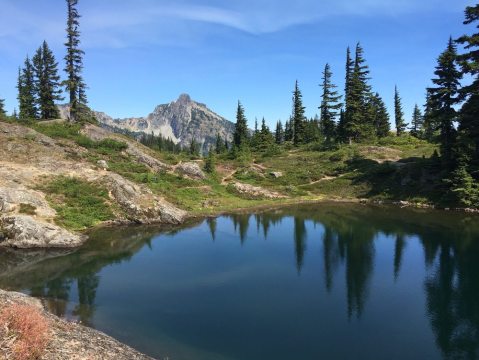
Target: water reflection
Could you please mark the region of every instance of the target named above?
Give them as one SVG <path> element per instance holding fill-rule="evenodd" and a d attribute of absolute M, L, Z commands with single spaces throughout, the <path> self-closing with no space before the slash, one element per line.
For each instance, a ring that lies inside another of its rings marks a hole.
<path fill-rule="evenodd" d="M 237 214 L 221 218 L 229 220 L 238 242 L 245 248 L 260 235 L 270 243 L 275 241 L 273 233 L 289 231 L 298 276 L 303 276 L 310 259 L 320 259 L 322 272 L 320 276 L 327 294 L 332 294 L 333 290 L 344 286 L 346 306 L 344 310 L 350 321 L 361 318 L 367 310 L 368 299 L 373 291 L 372 280 L 375 272 L 389 272 L 392 286 L 398 286 L 400 279 L 407 271 L 407 253 L 409 241 L 418 241 L 422 246 L 425 274 L 423 289 L 427 315 L 438 347 L 446 358 L 477 358 L 479 349 L 479 222 L 477 217 L 451 213 L 430 212 L 345 205 L 319 205 L 288 208 L 250 215 Z M 172 234 L 185 230 L 185 227 L 172 230 L 147 227 L 96 230 L 91 241 L 78 251 L 18 253 L 10 250 L 0 251 L 0 288 L 23 290 L 43 299 L 50 310 L 59 316 L 71 316 L 91 326 L 95 326 L 96 297 L 101 284 L 100 271 L 110 265 L 130 261 L 143 247 L 154 247 L 153 238 L 162 232 Z M 376 265 L 379 248 L 378 237 L 392 244 L 387 270 Z M 209 217 L 204 224 L 215 246 L 225 240 L 224 232 L 219 232 L 219 220 Z M 308 252 L 316 251 L 319 244 L 322 253 L 317 257 L 308 257 Z M 186 227 L 193 228 L 200 224 L 194 222 Z"/>

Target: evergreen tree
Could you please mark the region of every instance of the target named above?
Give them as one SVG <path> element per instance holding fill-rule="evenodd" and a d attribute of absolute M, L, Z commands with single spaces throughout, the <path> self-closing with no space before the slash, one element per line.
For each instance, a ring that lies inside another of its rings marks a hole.
<path fill-rule="evenodd" d="M 340 101 L 341 97 L 336 90 L 336 86 L 332 82 L 332 73 L 329 64 L 326 64 L 323 74 L 323 81 L 322 86 L 323 90 L 322 101 L 321 105 L 319 108 L 321 111 L 321 124 L 324 135 L 327 141 L 333 139 L 336 135 L 336 119 L 338 112 L 342 107 L 342 104 L 338 101 Z"/>
<path fill-rule="evenodd" d="M 369 68 L 365 63 L 362 46 L 358 43 L 356 47 L 356 53 L 353 72 L 352 71 L 348 92 L 349 92 L 345 117 L 344 131 L 346 136 L 349 139 L 350 143 L 352 139 L 359 140 L 366 139 L 374 136 L 375 131 L 373 125 L 368 118 L 367 113 L 371 89 L 368 83 Z"/>
<path fill-rule="evenodd" d="M 19 120 L 18 119 L 17 109 L 15 107 L 14 110 L 12 114 L 12 118 L 15 120 Z"/>
<path fill-rule="evenodd" d="M 411 122 L 411 127 L 410 132 L 412 136 L 419 138 L 423 129 L 424 122 L 424 118 L 418 105 L 416 104 L 414 108 L 413 114 Z"/>
<path fill-rule="evenodd" d="M 390 120 L 388 112 L 386 106 L 384 102 L 378 93 L 376 93 L 370 97 L 369 104 L 369 117 L 374 125 L 376 136 L 380 138 L 385 137 L 389 135 L 390 127 Z"/>
<path fill-rule="evenodd" d="M 5 118 L 6 116 L 5 105 L 5 101 L 4 99 L 0 99 L 0 118 Z"/>
<path fill-rule="evenodd" d="M 205 172 L 211 174 L 215 174 L 216 172 L 216 159 L 214 151 L 210 148 L 206 159 L 204 168 Z"/>
<path fill-rule="evenodd" d="M 456 40 L 465 46 L 466 52 L 458 57 L 463 72 L 471 76 L 472 80 L 471 84 L 462 88 L 461 91 L 462 99 L 467 100 L 461 110 L 459 127 L 459 131 L 464 134 L 463 138 L 465 139 L 463 146 L 470 150 L 473 159 L 479 162 L 479 69 L 479 31 L 471 35 L 465 35 Z M 467 7 L 465 11 L 465 19 L 464 24 L 467 25 L 479 22 L 479 4 Z M 479 24 L 476 24 L 476 28 L 479 29 Z"/>
<path fill-rule="evenodd" d="M 404 120 L 404 113 L 402 108 L 402 104 L 401 99 L 396 85 L 395 90 L 394 102 L 395 110 L 395 120 L 396 130 L 397 136 L 401 136 L 405 131 L 406 127 L 406 124 Z"/>
<path fill-rule="evenodd" d="M 78 0 L 66 0 L 68 9 L 67 30 L 67 41 L 65 45 L 67 49 L 67 54 L 65 57 L 66 65 L 65 70 L 67 74 L 66 87 L 69 94 L 70 112 L 70 120 L 75 121 L 80 120 L 86 109 L 87 100 L 85 91 L 86 87 L 82 76 L 84 51 L 80 49 L 80 39 L 79 22 L 80 16 L 77 8 Z"/>
<path fill-rule="evenodd" d="M 284 140 L 287 142 L 289 142 L 293 141 L 293 132 L 294 134 L 292 123 L 292 119 L 290 118 L 285 124 L 284 136 Z"/>
<path fill-rule="evenodd" d="M 254 148 L 257 148 L 260 143 L 260 134 L 258 126 L 258 121 L 256 117 L 255 119 L 255 124 L 253 134 L 250 140 L 250 146 Z"/>
<path fill-rule="evenodd" d="M 217 154 L 220 154 L 225 152 L 226 150 L 226 145 L 224 141 L 221 137 L 219 133 L 218 133 L 216 137 L 215 150 Z"/>
<path fill-rule="evenodd" d="M 275 140 L 276 144 L 280 145 L 281 144 L 284 142 L 284 132 L 282 123 L 279 119 L 276 126 L 275 135 Z"/>
<path fill-rule="evenodd" d="M 275 140 L 269 128 L 266 124 L 264 117 L 262 120 L 261 131 L 260 129 L 259 134 L 258 149 L 261 151 L 265 151 L 272 147 L 273 146 L 275 142 Z"/>
<path fill-rule="evenodd" d="M 347 50 L 346 59 L 345 74 L 346 72 L 345 78 L 344 101 L 344 108 L 341 109 L 339 121 L 337 130 L 338 138 L 342 140 L 351 142 L 351 135 L 349 130 L 348 121 L 350 118 L 349 113 L 350 107 L 351 90 L 352 76 L 354 69 L 355 64 L 351 56 L 350 46 L 348 46 Z"/>
<path fill-rule="evenodd" d="M 17 86 L 18 90 L 18 96 L 20 111 L 19 115 L 20 119 L 36 119 L 37 117 L 36 99 L 35 94 L 34 71 L 33 66 L 28 56 L 27 56 L 24 64 L 24 68 L 19 71 L 18 82 Z"/>
<path fill-rule="evenodd" d="M 430 91 L 428 90 L 426 94 L 426 103 L 424 106 L 425 109 L 423 117 L 424 121 L 423 122 L 423 138 L 431 142 L 435 141 L 435 134 L 438 129 L 437 122 L 433 115 L 433 110 L 432 112 L 433 107 L 431 99 Z"/>
<path fill-rule="evenodd" d="M 339 120 L 338 124 L 337 129 L 338 138 L 342 140 L 346 140 L 347 139 L 346 128 L 346 120 L 345 109 L 343 108 L 341 108 L 339 116 Z"/>
<path fill-rule="evenodd" d="M 60 83 L 60 78 L 58 74 L 58 64 L 55 60 L 54 56 L 45 40 L 41 46 L 37 51 L 33 59 L 32 58 L 35 77 L 35 86 L 37 94 L 38 109 L 39 109 L 41 119 L 54 119 L 59 117 L 59 111 L 54 102 L 64 100 L 61 96 Z"/>
<path fill-rule="evenodd" d="M 225 151 L 228 151 L 230 147 L 229 145 L 230 145 L 228 141 L 226 134 L 225 136 L 224 143 Z"/>
<path fill-rule="evenodd" d="M 244 113 L 244 109 L 239 100 L 238 103 L 235 128 L 234 137 L 234 145 L 237 147 L 241 147 L 247 145 L 249 136 L 248 137 L 248 133 L 247 120 Z"/>
<path fill-rule="evenodd" d="M 302 96 L 301 92 L 299 88 L 298 81 L 296 81 L 295 85 L 295 89 L 293 93 L 293 114 L 292 118 L 293 136 L 293 142 L 296 147 L 304 142 L 305 130 L 305 108 L 302 103 Z"/>
<path fill-rule="evenodd" d="M 200 154 L 200 146 L 194 138 L 192 138 L 192 139 L 189 146 L 189 154 L 195 157 L 198 157 Z"/>
<path fill-rule="evenodd" d="M 304 140 L 305 143 L 318 142 L 321 138 L 322 133 L 321 128 L 321 122 L 318 116 L 316 114 L 315 118 L 310 119 L 309 121 L 305 121 Z"/>
<path fill-rule="evenodd" d="M 454 122 L 458 120 L 457 112 L 454 106 L 460 102 L 459 95 L 461 73 L 457 67 L 457 55 L 456 46 L 450 38 L 447 48 L 438 58 L 435 74 L 436 78 L 432 79 L 433 84 L 437 86 L 428 89 L 431 98 L 432 110 L 431 116 L 436 119 L 437 123 L 439 124 L 441 153 L 443 160 L 449 165 L 453 156 L 452 152 L 455 140 L 456 133 L 454 125 Z"/>
<path fill-rule="evenodd" d="M 345 98 L 345 108 L 349 108 L 350 91 L 352 74 L 354 70 L 354 62 L 351 57 L 351 53 L 349 45 L 347 49 L 346 63 L 346 67 L 345 86 L 345 90 L 344 94 Z"/>
<path fill-rule="evenodd" d="M 458 166 L 451 174 L 451 180 L 446 180 L 450 185 L 451 191 L 455 201 L 458 205 L 466 207 L 479 207 L 479 184 L 471 175 L 468 171 L 465 163 L 461 161 Z"/>

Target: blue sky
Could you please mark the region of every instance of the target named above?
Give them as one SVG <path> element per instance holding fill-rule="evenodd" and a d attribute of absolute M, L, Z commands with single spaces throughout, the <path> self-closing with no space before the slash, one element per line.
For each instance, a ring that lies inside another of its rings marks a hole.
<path fill-rule="evenodd" d="M 395 83 L 402 95 L 406 119 L 410 118 L 415 103 L 423 104 L 425 90 L 433 74 L 437 56 L 445 47 L 450 36 L 456 37 L 472 30 L 462 24 L 464 7 L 477 3 L 472 0 L 203 0 L 80 0 L 82 46 L 85 51 L 85 79 L 89 87 L 88 95 L 91 107 L 116 117 L 145 116 L 158 104 L 170 102 L 185 92 L 226 118 L 234 120 L 237 100 L 241 99 L 251 126 L 255 117 L 265 117 L 271 126 L 279 119 L 287 119 L 291 111 L 291 95 L 295 80 L 299 80 L 308 117 L 315 116 L 320 102 L 321 90 L 318 86 L 325 63 L 330 62 L 336 83 L 342 90 L 346 47 L 361 42 L 371 71 L 373 89 L 379 92 L 391 110 Z M 16 107 L 16 74 L 27 53 L 32 54 L 44 39 L 48 41 L 63 68 L 65 15 L 65 0 L 0 0 L 0 98 L 5 98 L 8 111 Z"/>

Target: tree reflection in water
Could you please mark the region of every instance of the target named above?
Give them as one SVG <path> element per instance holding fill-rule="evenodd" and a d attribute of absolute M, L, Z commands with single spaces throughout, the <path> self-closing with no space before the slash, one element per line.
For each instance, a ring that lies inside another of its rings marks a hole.
<path fill-rule="evenodd" d="M 322 278 L 327 292 L 331 294 L 337 274 L 344 274 L 348 318 L 359 317 L 366 311 L 375 265 L 377 239 L 386 237 L 391 240 L 392 282 L 397 285 L 401 276 L 405 271 L 408 243 L 413 240 L 421 243 L 424 255 L 424 267 L 427 271 L 424 286 L 426 305 L 425 313 L 428 317 L 438 346 L 446 358 L 477 358 L 479 349 L 479 222 L 477 217 L 441 212 L 428 212 L 335 204 L 331 205 L 299 206 L 249 215 L 241 214 L 226 216 L 232 221 L 239 243 L 244 244 L 248 237 L 250 221 L 254 221 L 257 229 L 256 234 L 261 233 L 270 242 L 275 242 L 269 235 L 271 231 L 278 230 L 283 234 L 291 234 L 297 273 L 301 276 L 308 265 L 307 252 L 319 240 L 322 247 Z M 60 316 L 68 316 L 68 304 L 72 303 L 71 313 L 82 322 L 93 326 L 97 293 L 100 283 L 99 272 L 108 265 L 128 261 L 144 246 L 152 246 L 152 238 L 163 232 L 175 233 L 200 224 L 196 222 L 173 230 L 147 227 L 136 227 L 98 230 L 84 247 L 71 253 L 53 255 L 49 253 L 17 254 L 7 250 L 0 252 L 0 288 L 29 290 L 32 295 L 42 298 L 50 310 Z M 219 221 L 209 217 L 204 223 L 216 244 L 222 240 L 218 233 Z M 76 298 L 71 297 L 75 288 Z M 292 223 L 293 229 L 288 228 Z"/>

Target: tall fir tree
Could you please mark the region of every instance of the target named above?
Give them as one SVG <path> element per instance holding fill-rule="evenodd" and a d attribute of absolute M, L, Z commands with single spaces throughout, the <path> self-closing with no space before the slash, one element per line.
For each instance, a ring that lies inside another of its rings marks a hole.
<path fill-rule="evenodd" d="M 332 73 L 329 64 L 326 64 L 323 74 L 323 79 L 322 88 L 323 90 L 321 106 L 319 108 L 321 112 L 321 125 L 326 141 L 331 141 L 336 135 L 336 127 L 337 129 L 336 121 L 339 111 L 342 107 L 342 104 L 340 103 L 341 97 L 336 90 L 336 86 L 332 82 Z"/>
<path fill-rule="evenodd" d="M 344 131 L 346 136 L 350 142 L 354 139 L 359 141 L 374 136 L 375 131 L 373 125 L 369 120 L 367 114 L 369 99 L 371 95 L 371 88 L 368 83 L 369 77 L 369 68 L 365 63 L 364 52 L 359 42 L 356 47 L 356 52 L 353 71 L 350 79 L 348 104 L 347 105 L 345 117 L 345 127 Z"/>
<path fill-rule="evenodd" d="M 418 138 L 422 137 L 421 135 L 423 130 L 424 124 L 424 118 L 422 113 L 418 105 L 416 103 L 415 105 L 411 122 L 411 126 L 410 131 L 411 135 Z"/>
<path fill-rule="evenodd" d="M 347 116 L 348 111 L 350 108 L 350 95 L 352 75 L 354 70 L 354 62 L 351 56 L 351 51 L 348 45 L 346 53 L 345 77 L 344 100 L 344 107 L 341 112 L 337 130 L 339 138 L 342 140 L 350 140 L 350 134 L 348 134 L 347 125 L 347 120 L 350 116 Z"/>
<path fill-rule="evenodd" d="M 370 97 L 369 102 L 369 110 L 368 115 L 374 125 L 376 136 L 380 138 L 388 136 L 390 131 L 390 120 L 388 112 L 386 106 L 379 94 L 380 93 L 376 93 Z"/>
<path fill-rule="evenodd" d="M 293 137 L 293 142 L 296 147 L 304 142 L 305 132 L 305 120 L 306 122 L 305 113 L 305 108 L 302 102 L 302 94 L 299 88 L 298 82 L 296 79 L 295 88 L 293 94 L 293 113 L 292 117 Z"/>
<path fill-rule="evenodd" d="M 35 93 L 36 95 L 34 76 L 34 69 L 31 61 L 27 55 L 24 64 L 24 68 L 19 71 L 17 87 L 18 91 L 18 97 L 20 113 L 19 115 L 20 119 L 24 120 L 29 119 L 36 119 L 37 117 L 36 98 Z"/>
<path fill-rule="evenodd" d="M 35 86 L 37 94 L 37 98 L 39 113 L 39 117 L 42 119 L 54 119 L 59 117 L 59 111 L 54 101 L 60 101 L 64 99 L 61 97 L 60 82 L 60 78 L 58 74 L 58 63 L 54 60 L 56 59 L 45 40 L 41 46 L 37 51 L 33 59 L 33 63 L 35 78 Z"/>
<path fill-rule="evenodd" d="M 401 98 L 398 89 L 396 85 L 395 89 L 394 102 L 395 116 L 395 120 L 396 132 L 397 136 L 401 136 L 405 132 L 406 128 L 406 124 L 404 120 L 404 113 L 403 111 Z"/>
<path fill-rule="evenodd" d="M 284 131 L 282 123 L 280 120 L 277 121 L 275 132 L 275 140 L 276 144 L 280 145 L 281 144 L 284 142 Z"/>
<path fill-rule="evenodd" d="M 77 8 L 78 0 L 66 0 L 68 16 L 67 21 L 67 41 L 65 45 L 67 49 L 67 54 L 65 57 L 66 65 L 65 70 L 67 74 L 67 79 L 65 83 L 69 95 L 70 113 L 70 120 L 75 121 L 80 120 L 86 109 L 87 100 L 86 95 L 86 86 L 82 77 L 83 67 L 83 61 L 84 51 L 80 49 L 80 30 L 79 32 L 80 21 L 79 23 L 80 15 Z"/>
<path fill-rule="evenodd" d="M 454 122 L 458 120 L 458 114 L 454 106 L 460 102 L 459 92 L 462 75 L 457 66 L 457 52 L 455 44 L 450 38 L 446 50 L 440 55 L 437 61 L 436 71 L 434 73 L 436 76 L 432 81 L 435 86 L 428 89 L 431 98 L 432 112 L 431 116 L 433 117 L 439 126 L 440 132 L 439 140 L 441 149 L 441 156 L 446 163 L 450 165 L 453 158 L 453 149 L 455 142 L 456 132 Z"/>
<path fill-rule="evenodd" d="M 234 135 L 234 145 L 239 148 L 243 146 L 248 145 L 248 137 L 249 139 L 248 133 L 247 120 L 245 116 L 244 109 L 240 101 L 238 101 L 236 120 Z"/>
<path fill-rule="evenodd" d="M 466 101 L 461 110 L 460 117 L 459 130 L 463 139 L 461 146 L 467 151 L 469 151 L 473 159 L 479 164 L 479 71 L 479 31 L 471 35 L 464 35 L 457 40 L 459 43 L 464 45 L 466 52 L 458 57 L 463 72 L 472 77 L 472 81 L 470 85 L 464 86 L 461 90 L 462 99 Z M 465 11 L 465 19 L 464 24 L 467 25 L 476 23 L 476 29 L 479 29 L 479 4 L 467 7 Z"/>
<path fill-rule="evenodd" d="M 351 51 L 349 45 L 347 49 L 346 60 L 346 65 L 345 72 L 346 70 L 345 81 L 345 89 L 344 93 L 345 105 L 346 109 L 348 106 L 350 93 L 352 74 L 354 70 L 354 62 L 352 58 L 351 57 Z"/>

